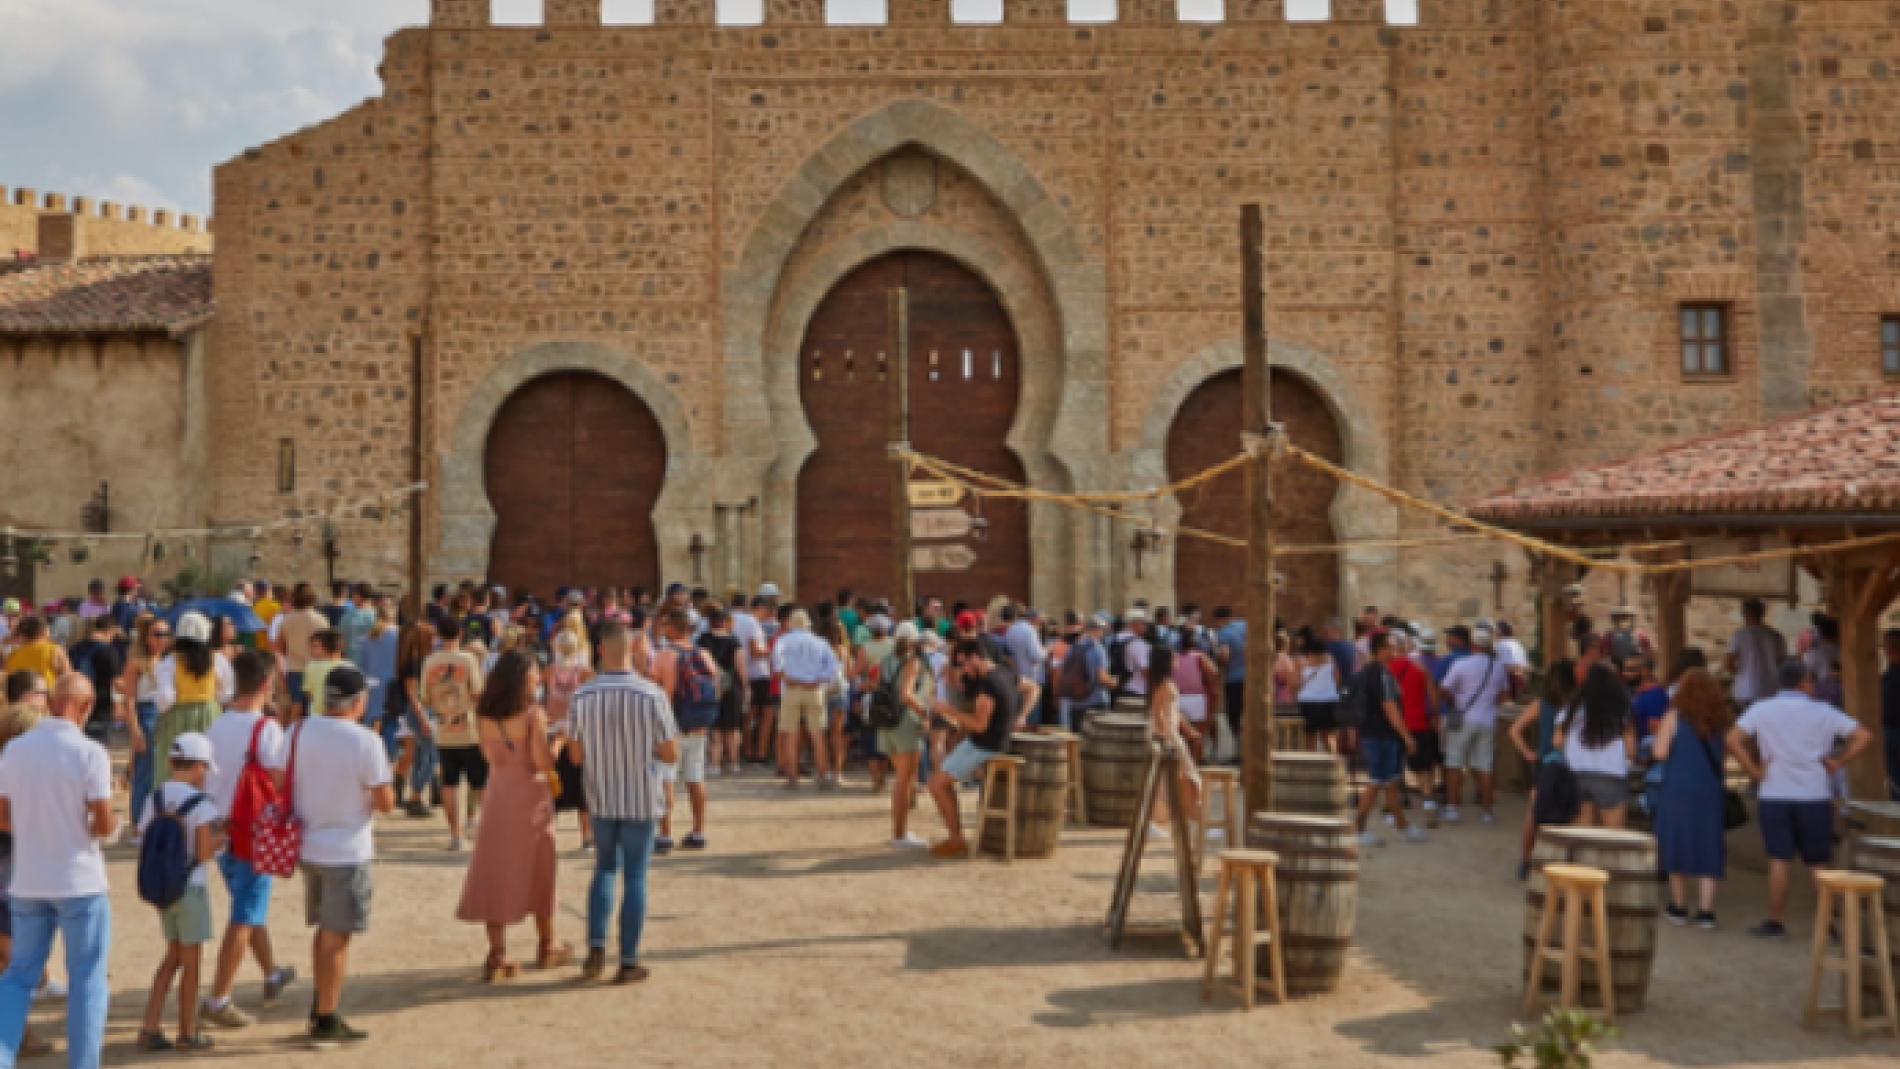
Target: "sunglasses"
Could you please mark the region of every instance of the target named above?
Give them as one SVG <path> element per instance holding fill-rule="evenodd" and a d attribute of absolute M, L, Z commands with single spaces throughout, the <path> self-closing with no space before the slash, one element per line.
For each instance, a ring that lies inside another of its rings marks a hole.
<path fill-rule="evenodd" d="M 171 637 L 171 631 L 152 631 L 150 633 L 152 637 L 159 638 L 167 638 Z"/>

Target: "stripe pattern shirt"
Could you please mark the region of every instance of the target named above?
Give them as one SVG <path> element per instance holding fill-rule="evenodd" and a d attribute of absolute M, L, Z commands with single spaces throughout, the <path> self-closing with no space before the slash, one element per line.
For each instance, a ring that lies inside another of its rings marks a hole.
<path fill-rule="evenodd" d="M 667 696 L 657 685 L 633 673 L 608 671 L 598 674 L 574 692 L 568 716 L 568 736 L 581 745 L 582 775 L 590 813 L 596 819 L 655 821 L 665 814 L 663 765 L 653 756 L 655 747 L 678 737 L 677 724 Z"/>

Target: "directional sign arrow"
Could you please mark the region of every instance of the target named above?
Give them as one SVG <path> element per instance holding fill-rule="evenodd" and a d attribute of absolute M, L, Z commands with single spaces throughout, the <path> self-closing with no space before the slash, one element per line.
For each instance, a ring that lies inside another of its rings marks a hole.
<path fill-rule="evenodd" d="M 911 534 L 913 539 L 925 540 L 962 538 L 969 534 L 973 527 L 973 517 L 962 509 L 935 509 L 914 512 L 911 516 Z"/>
<path fill-rule="evenodd" d="M 966 570 L 974 564 L 977 558 L 973 550 L 961 544 L 929 547 L 914 547 L 912 551 L 913 569 L 920 572 L 959 571 Z"/>
<path fill-rule="evenodd" d="M 946 481 L 936 480 L 934 481 L 914 481 L 909 484 L 909 503 L 914 508 L 937 508 L 954 506 L 962 499 L 963 491 L 958 485 Z"/>

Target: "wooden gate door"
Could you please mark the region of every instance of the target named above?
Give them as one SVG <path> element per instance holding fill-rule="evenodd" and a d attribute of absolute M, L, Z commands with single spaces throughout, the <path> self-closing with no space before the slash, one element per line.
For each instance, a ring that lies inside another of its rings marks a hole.
<path fill-rule="evenodd" d="M 485 460 L 486 490 L 498 518 L 490 554 L 489 581 L 513 590 L 525 588 L 547 599 L 559 586 L 659 586 L 658 544 L 651 517 L 666 475 L 666 445 L 655 417 L 639 399 L 618 382 L 590 373 L 561 373 L 533 380 L 506 401 L 488 437 Z"/>
<path fill-rule="evenodd" d="M 800 356 L 800 401 L 820 445 L 799 476 L 797 591 L 806 604 L 833 598 L 843 587 L 863 596 L 890 596 L 893 569 L 888 468 L 889 362 L 895 353 L 890 293 L 902 286 L 908 293 L 912 442 L 924 453 L 1018 482 L 1024 481 L 1023 467 L 1005 443 L 1015 417 L 1020 387 L 1018 347 L 1012 325 L 993 291 L 979 277 L 944 256 L 905 250 L 868 262 L 842 280 L 813 313 Z M 1000 592 L 1021 600 L 1029 595 L 1029 529 L 1026 508 L 1011 501 L 981 507 L 989 526 L 982 540 L 964 540 L 978 559 L 968 571 L 918 574 L 917 596 L 982 604 Z"/>
<path fill-rule="evenodd" d="M 1233 457 L 1240 449 L 1243 408 L 1241 371 L 1233 370 L 1210 377 L 1187 398 L 1170 429 L 1166 458 L 1170 481 L 1178 481 Z M 1199 604 L 1205 619 L 1218 604 L 1245 613 L 1245 550 L 1184 535 L 1175 539 L 1175 586 L 1180 605 Z M 1333 543 L 1335 539 L 1330 513 L 1338 481 L 1285 458 L 1273 468 L 1276 539 L 1280 545 Z M 1338 614 L 1338 557 L 1330 553 L 1281 557 L 1277 569 L 1286 577 L 1277 599 L 1278 616 L 1294 629 Z M 1339 433 L 1324 400 L 1302 380 L 1286 373 L 1272 376 L 1272 414 L 1295 444 L 1339 464 L 1343 455 Z M 1245 476 L 1236 469 L 1186 495 L 1181 525 L 1244 538 L 1246 534 Z"/>

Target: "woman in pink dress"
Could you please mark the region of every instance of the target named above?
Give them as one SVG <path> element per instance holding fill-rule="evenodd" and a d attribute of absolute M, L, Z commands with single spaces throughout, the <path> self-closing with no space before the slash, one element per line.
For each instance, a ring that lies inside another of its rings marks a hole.
<path fill-rule="evenodd" d="M 459 920 L 486 925 L 490 949 L 482 974 L 488 983 L 512 977 L 518 969 L 506 954 L 507 927 L 533 916 L 539 938 L 537 964 L 542 969 L 558 968 L 572 959 L 572 947 L 555 942 L 553 927 L 557 870 L 553 796 L 547 781 L 553 766 L 545 715 L 535 702 L 540 672 L 531 655 L 519 649 L 502 654 L 488 680 L 477 709 L 480 744 L 490 769 L 483 814 L 457 915 Z"/>

